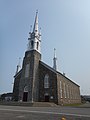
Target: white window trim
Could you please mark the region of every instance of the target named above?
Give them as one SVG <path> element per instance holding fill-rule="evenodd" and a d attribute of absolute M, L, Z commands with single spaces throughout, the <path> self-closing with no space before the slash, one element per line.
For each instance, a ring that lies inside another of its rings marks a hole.
<path fill-rule="evenodd" d="M 63 83 L 64 85 L 64 96 L 66 99 L 66 87 L 65 83 Z"/>
<path fill-rule="evenodd" d="M 49 88 L 49 75 L 47 73 L 44 78 L 44 88 Z"/>
<path fill-rule="evenodd" d="M 25 78 L 29 77 L 29 72 L 30 64 L 26 64 L 25 69 Z"/>
<path fill-rule="evenodd" d="M 60 81 L 60 98 L 63 98 L 62 93 L 62 81 Z"/>

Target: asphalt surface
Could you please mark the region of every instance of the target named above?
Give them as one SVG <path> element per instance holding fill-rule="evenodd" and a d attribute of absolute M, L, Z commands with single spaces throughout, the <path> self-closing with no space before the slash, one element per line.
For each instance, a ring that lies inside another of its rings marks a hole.
<path fill-rule="evenodd" d="M 66 120 L 90 120 L 90 108 L 81 108 L 65 107 L 59 107 L 61 106 L 57 107 L 24 107 L 20 106 L 22 107 L 18 106 L 8 106 L 0 105 L 0 120 L 61 120 L 62 117 L 66 118 Z"/>

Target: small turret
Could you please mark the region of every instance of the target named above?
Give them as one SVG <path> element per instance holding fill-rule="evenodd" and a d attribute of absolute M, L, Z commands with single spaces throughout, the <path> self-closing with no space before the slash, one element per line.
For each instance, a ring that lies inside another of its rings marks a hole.
<path fill-rule="evenodd" d="M 53 67 L 56 71 L 57 69 L 57 62 L 56 53 L 56 49 L 54 47 L 54 54 L 53 63 Z"/>
<path fill-rule="evenodd" d="M 20 59 L 19 57 L 19 61 L 16 69 L 16 75 L 18 73 L 21 67 L 20 62 L 21 57 Z"/>

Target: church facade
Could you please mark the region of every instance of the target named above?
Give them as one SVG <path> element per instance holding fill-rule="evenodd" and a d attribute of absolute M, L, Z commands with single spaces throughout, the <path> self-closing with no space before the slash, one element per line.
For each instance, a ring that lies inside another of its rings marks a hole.
<path fill-rule="evenodd" d="M 14 77 L 13 96 L 13 100 L 17 101 L 32 102 L 54 102 L 54 103 L 62 105 L 63 104 L 68 104 L 79 103 L 81 102 L 80 91 L 80 86 L 75 83 L 65 76 L 65 74 L 63 74 L 57 71 L 56 59 L 57 59 L 55 54 L 54 53 L 53 64 L 53 68 L 46 64 L 41 60 L 41 54 L 40 50 L 41 46 L 41 34 L 38 29 L 38 13 L 36 12 L 35 20 L 34 24 L 33 31 L 29 33 L 30 37 L 27 39 L 29 40 L 28 47 L 27 51 L 25 53 L 25 57 L 23 58 L 23 62 L 22 67 L 20 71 L 18 71 L 19 65 L 17 66 L 17 70 L 15 75 Z"/>

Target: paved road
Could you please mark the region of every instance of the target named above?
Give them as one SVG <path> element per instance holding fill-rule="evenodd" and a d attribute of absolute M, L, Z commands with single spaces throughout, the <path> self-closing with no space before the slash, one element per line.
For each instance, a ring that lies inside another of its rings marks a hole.
<path fill-rule="evenodd" d="M 80 108 L 64 107 L 28 107 L 12 106 L 6 106 L 0 105 L 0 120 L 61 120 L 62 117 L 65 117 L 66 119 L 67 120 L 90 120 L 90 108 Z"/>

